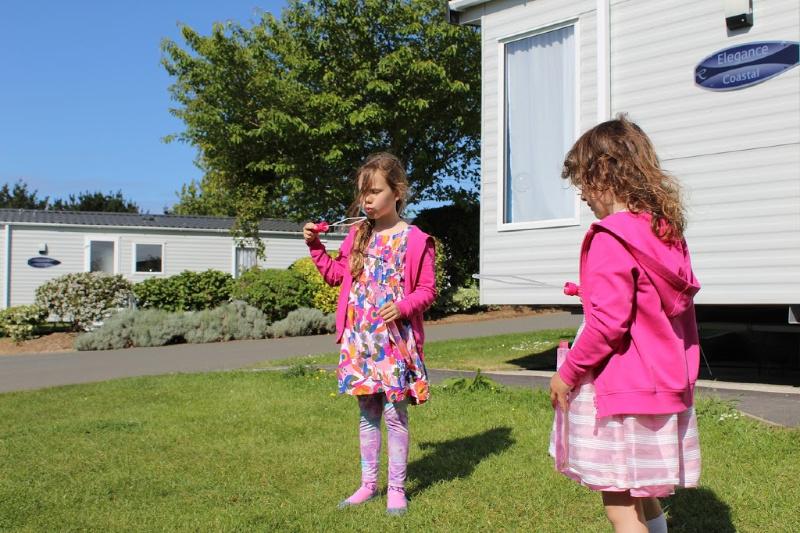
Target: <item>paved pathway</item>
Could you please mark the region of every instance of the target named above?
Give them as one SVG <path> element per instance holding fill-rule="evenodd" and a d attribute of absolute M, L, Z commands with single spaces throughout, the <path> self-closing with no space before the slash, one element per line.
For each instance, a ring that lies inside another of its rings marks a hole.
<path fill-rule="evenodd" d="M 0 356 L 0 392 L 4 392 L 78 383 L 94 382 L 117 378 L 178 372 L 199 372 L 240 368 L 266 360 L 273 360 L 338 350 L 333 335 L 316 336 L 201 344 L 185 344 L 162 347 L 96 351 Z M 426 326 L 426 340 L 432 341 L 579 326 L 581 316 L 563 312 L 530 316 L 510 319 Z"/>
<path fill-rule="evenodd" d="M 203 344 L 117 350 L 0 356 L 0 392 L 6 392 L 145 375 L 153 375 L 177 372 L 198 372 L 241 368 L 263 361 L 334 351 L 336 347 L 333 335 Z M 784 386 L 699 382 L 700 393 L 736 400 L 741 411 L 769 422 L 792 427 L 800 427 L 800 388 Z M 577 327 L 581 317 L 566 312 L 509 319 L 426 326 L 426 340 L 432 341 L 571 327 Z M 521 370 L 491 373 L 492 379 L 507 385 L 530 387 L 547 387 L 551 372 Z M 433 370 L 431 374 L 434 383 L 451 376 L 472 376 L 470 372 Z"/>

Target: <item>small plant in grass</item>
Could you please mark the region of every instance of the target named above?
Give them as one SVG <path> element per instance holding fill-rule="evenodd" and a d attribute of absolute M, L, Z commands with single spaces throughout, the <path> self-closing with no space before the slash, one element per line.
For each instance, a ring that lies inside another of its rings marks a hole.
<path fill-rule="evenodd" d="M 298 362 L 293 364 L 288 368 L 283 373 L 286 377 L 293 378 L 305 377 L 313 375 L 317 370 L 313 365 Z"/>
<path fill-rule="evenodd" d="M 742 416 L 740 412 L 731 401 L 718 400 L 713 402 L 708 402 L 698 403 L 696 407 L 698 417 L 708 418 L 718 423 L 723 423 L 730 420 L 738 420 Z"/>
<path fill-rule="evenodd" d="M 20 343 L 25 340 L 32 339 L 38 325 L 42 323 L 47 317 L 48 313 L 46 309 L 37 305 L 23 305 L 19 306 L 10 307 L 0 311 L 0 331 L 11 338 L 16 343 Z"/>
<path fill-rule="evenodd" d="M 495 391 L 503 387 L 491 379 L 482 374 L 479 369 L 473 378 L 451 378 L 443 382 L 441 386 L 442 390 L 455 391 L 478 392 L 489 391 Z"/>

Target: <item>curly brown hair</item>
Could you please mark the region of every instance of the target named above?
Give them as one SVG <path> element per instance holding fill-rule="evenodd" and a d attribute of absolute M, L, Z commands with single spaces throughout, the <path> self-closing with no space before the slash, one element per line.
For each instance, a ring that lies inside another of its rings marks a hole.
<path fill-rule="evenodd" d="M 405 207 L 408 188 L 408 181 L 404 165 L 396 156 L 386 152 L 380 152 L 370 155 L 355 173 L 355 198 L 349 209 L 349 216 L 358 216 L 360 212 L 362 199 L 366 196 L 372 185 L 372 180 L 375 175 L 380 174 L 384 177 L 389 186 L 399 197 L 396 203 L 397 214 L 401 214 Z M 364 253 L 374 230 L 375 221 L 368 218 L 360 224 L 354 239 L 354 244 L 349 256 L 349 264 L 351 275 L 356 279 L 361 273 L 364 266 Z"/>
<path fill-rule="evenodd" d="M 601 192 L 608 190 L 632 212 L 646 212 L 650 214 L 652 231 L 662 241 L 668 243 L 679 241 L 683 238 L 686 225 L 685 209 L 682 202 L 680 186 L 676 179 L 662 169 L 652 143 L 642 129 L 623 114 L 619 114 L 616 119 L 603 122 L 584 133 L 566 155 L 561 176 L 582 191 Z"/>

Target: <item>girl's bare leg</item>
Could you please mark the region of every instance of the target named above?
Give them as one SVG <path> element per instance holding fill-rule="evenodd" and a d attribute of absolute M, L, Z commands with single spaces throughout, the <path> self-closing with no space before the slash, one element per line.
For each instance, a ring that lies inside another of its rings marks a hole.
<path fill-rule="evenodd" d="M 640 498 L 643 508 L 645 520 L 650 520 L 657 517 L 662 514 L 662 509 L 659 502 L 658 498 L 653 497 L 649 498 Z"/>
<path fill-rule="evenodd" d="M 640 498 L 634 498 L 627 492 L 601 492 L 606 514 L 616 533 L 649 533 L 644 516 L 643 505 Z"/>
<path fill-rule="evenodd" d="M 658 499 L 654 497 L 650 498 L 640 498 L 641 503 L 648 530 L 651 533 L 667 533 L 667 523 Z"/>

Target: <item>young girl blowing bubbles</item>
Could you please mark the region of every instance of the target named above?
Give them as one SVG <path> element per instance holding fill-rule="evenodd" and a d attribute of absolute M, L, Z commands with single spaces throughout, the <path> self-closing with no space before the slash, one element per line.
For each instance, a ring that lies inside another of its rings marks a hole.
<path fill-rule="evenodd" d="M 653 145 L 643 131 L 623 115 L 586 131 L 567 154 L 562 175 L 580 189 L 582 197 L 599 220 L 587 231 L 580 253 L 580 294 L 586 320 L 550 385 L 554 408 L 563 410 L 567 423 L 551 439 L 551 454 L 559 458 L 557 469 L 592 490 L 600 491 L 607 516 L 617 532 L 667 532 L 666 523 L 657 498 L 671 495 L 676 487 L 696 487 L 700 472 L 700 453 L 693 395 L 699 368 L 699 344 L 693 299 L 700 287 L 691 269 L 689 253 L 684 237 L 685 219 L 677 182 L 661 169 Z"/>
<path fill-rule="evenodd" d="M 436 299 L 433 238 L 399 218 L 405 203 L 408 184 L 403 164 L 391 154 L 379 153 L 368 158 L 356 172 L 356 196 L 350 215 L 363 211 L 367 216 L 366 220 L 353 227 L 342 244 L 337 259 L 330 258 L 319 239 L 316 223 L 304 225 L 304 236 L 314 262 L 327 283 L 341 286 L 336 316 L 337 342 L 341 342 L 340 360 L 337 372 L 340 392 L 357 396 L 360 413 L 360 445 L 362 472 L 362 484 L 340 507 L 361 504 L 377 495 L 378 468 L 381 444 L 380 418 L 385 417 L 388 437 L 388 474 L 387 513 L 402 514 L 408 509 L 404 490 L 409 442 L 407 405 L 424 403 L 429 397 L 428 379 L 423 360 L 424 335 L 422 313 Z"/>

